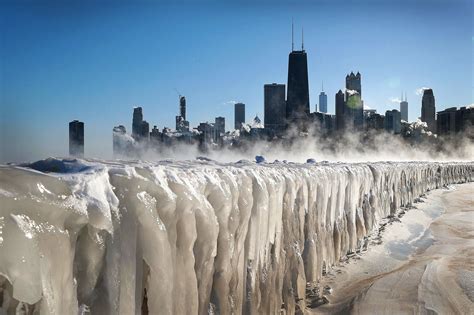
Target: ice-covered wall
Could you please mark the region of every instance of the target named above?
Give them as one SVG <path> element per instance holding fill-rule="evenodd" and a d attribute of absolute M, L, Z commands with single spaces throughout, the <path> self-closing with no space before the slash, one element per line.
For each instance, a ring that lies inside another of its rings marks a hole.
<path fill-rule="evenodd" d="M 323 164 L 250 163 L 222 164 L 204 161 L 182 162 L 162 162 L 158 164 L 55 160 L 51 159 L 32 164 L 28 167 L 0 166 L 0 311 L 51 314 L 75 314 L 79 312 L 97 314 L 136 314 L 142 312 L 153 314 L 277 314 L 282 308 L 291 315 L 297 308 L 304 308 L 306 283 L 321 277 L 323 265 L 330 266 L 348 253 L 357 249 L 364 237 L 374 229 L 379 220 L 410 204 L 425 191 L 449 184 L 473 181 L 474 163 L 423 163 Z"/>

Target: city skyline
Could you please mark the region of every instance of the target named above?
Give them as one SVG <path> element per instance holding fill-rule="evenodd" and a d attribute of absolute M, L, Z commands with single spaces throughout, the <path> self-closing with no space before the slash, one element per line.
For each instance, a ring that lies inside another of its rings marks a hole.
<path fill-rule="evenodd" d="M 29 153 L 66 156 L 67 136 L 65 122 L 77 119 L 86 122 L 87 156 L 98 156 L 104 153 L 111 155 L 111 129 L 120 123 L 131 131 L 130 112 L 134 106 L 144 107 L 149 125 L 174 128 L 174 117 L 180 113 L 177 90 L 187 98 L 187 117 L 192 128 L 202 121 L 212 121 L 215 117 L 224 116 L 228 122 L 233 121 L 234 104 L 239 101 L 246 104 L 247 122 L 257 114 L 262 118 L 264 110 L 263 84 L 286 83 L 287 60 L 291 42 L 291 18 L 276 9 L 264 21 L 255 18 L 256 7 L 239 7 L 237 16 L 245 20 L 240 14 L 247 11 L 253 12 L 257 29 L 260 38 L 245 37 L 245 27 L 241 30 L 231 27 L 233 36 L 241 37 L 240 45 L 213 50 L 209 48 L 204 52 L 217 52 L 217 60 L 213 60 L 215 66 L 225 69 L 206 68 L 200 69 L 202 63 L 209 66 L 209 59 L 206 53 L 174 51 L 175 67 L 163 73 L 159 71 L 164 62 L 161 58 L 151 69 L 144 69 L 153 57 L 152 50 L 142 53 L 145 60 L 132 60 L 135 66 L 140 65 L 142 72 L 132 67 L 125 72 L 136 76 L 113 78 L 115 66 L 122 55 L 110 62 L 85 59 L 93 64 L 82 63 L 67 56 L 52 55 L 58 60 L 47 59 L 48 49 L 32 45 L 32 51 L 24 51 L 18 56 L 12 56 L 26 43 L 12 35 L 39 34 L 54 47 L 68 50 L 76 45 L 68 44 L 67 35 L 75 35 L 80 38 L 91 30 L 79 28 L 66 30 L 56 38 L 48 38 L 46 30 L 57 23 L 72 26 L 57 16 L 65 7 L 52 10 L 41 8 L 26 10 L 41 27 L 36 32 L 25 27 L 15 31 L 6 31 L 4 43 L 15 44 L 3 53 L 12 58 L 14 63 L 3 65 L 2 90 L 6 92 L 2 97 L 2 161 L 14 161 Z M 322 36 L 319 23 L 309 23 L 307 15 L 301 12 L 295 15 L 295 31 L 305 24 L 305 49 L 308 55 L 310 110 L 317 104 L 322 80 L 328 97 L 328 112 L 334 114 L 334 96 L 339 89 L 344 90 L 344 76 L 352 71 L 363 73 L 364 104 L 381 112 L 399 108 L 399 103 L 392 101 L 402 92 L 406 92 L 409 105 L 409 120 L 413 121 L 421 115 L 421 96 L 417 90 L 426 86 L 435 90 L 437 112 L 453 106 L 461 107 L 472 103 L 472 93 L 469 97 L 469 71 L 465 69 L 444 77 L 440 74 L 464 66 L 465 53 L 469 54 L 469 43 L 464 47 L 469 27 L 449 40 L 465 49 L 458 52 L 434 51 L 422 61 L 427 61 L 413 77 L 407 78 L 410 70 L 399 61 L 409 60 L 420 53 L 407 51 L 404 57 L 393 64 L 401 66 L 397 72 L 393 70 L 394 65 L 388 62 L 382 71 L 373 68 L 380 62 L 375 55 L 374 65 L 368 65 L 367 56 L 359 55 L 362 44 L 348 39 L 343 42 L 347 45 L 335 48 L 350 47 L 334 54 L 351 61 L 358 57 L 352 66 L 331 57 L 326 45 L 321 45 Z M 261 39 L 266 43 L 275 43 L 270 48 L 256 51 L 238 50 L 239 46 L 258 46 L 255 41 Z M 457 57 L 456 63 L 443 64 L 437 68 L 428 69 L 442 54 Z M 423 11 L 429 17 L 438 16 L 447 7 L 443 1 L 434 3 L 434 8 Z M 116 25 L 118 15 L 111 14 L 95 24 L 105 28 L 104 24 Z M 35 66 L 22 76 L 12 71 L 26 68 L 20 64 L 22 57 Z M 27 147 L 31 134 L 51 143 L 39 149 L 34 142 Z M 211 87 L 217 83 L 212 74 L 203 74 L 199 80 L 200 70 L 215 70 L 222 82 L 217 89 Z M 463 15 L 462 8 L 468 3 L 458 2 L 456 8 L 450 7 L 446 14 Z M 25 17 L 25 7 L 11 5 L 7 11 Z M 241 59 L 229 66 L 224 57 L 236 57 L 234 49 L 242 53 Z M 35 15 L 35 10 L 49 13 L 53 23 Z M 180 61 L 187 63 L 194 54 L 198 61 L 189 63 L 190 69 L 181 69 Z M 102 51 L 111 51 L 113 41 L 96 50 L 99 58 Z M 254 62 L 239 71 L 243 78 L 233 75 L 236 67 L 242 67 L 249 60 Z M 277 15 L 283 18 L 272 28 L 265 28 Z M 99 74 L 101 61 L 112 78 Z M 229 37 L 220 35 L 214 43 L 228 43 Z M 450 87 L 454 84 L 466 85 L 454 93 Z M 433 45 L 433 43 L 411 43 L 411 47 Z M 87 76 L 84 72 L 89 68 L 99 76 Z M 154 40 L 145 41 L 138 41 L 153 48 Z M 74 57 L 91 57 L 87 50 Z M 446 35 L 453 35 L 451 26 L 446 26 Z M 77 21 L 84 22 L 80 12 L 75 15 Z M 365 39 L 362 43 L 370 48 L 375 46 Z M 411 4 L 408 11 L 415 13 L 418 9 Z M 44 68 L 52 70 L 50 76 L 40 77 L 47 72 Z M 394 48 L 389 60 L 400 52 Z M 335 7 L 322 5 L 329 13 Z M 69 84 L 59 81 L 69 75 Z M 139 5 L 132 13 L 144 12 Z M 295 46 L 299 48 L 300 40 L 295 35 Z M 222 20 L 206 26 L 222 25 Z M 458 27 L 467 21 L 457 19 Z M 21 130 L 21 134 L 12 134 L 12 125 L 15 131 Z M 332 30 L 330 34 L 345 34 Z M 170 82 L 164 82 L 166 77 L 171 76 Z M 201 26 L 199 18 L 193 22 Z M 190 14 L 186 9 L 183 19 Z M 395 23 L 393 30 L 401 26 Z M 408 44 L 414 38 L 407 37 Z M 98 44 L 98 38 L 90 43 Z M 81 63 L 86 69 L 78 69 Z M 33 42 L 40 44 L 41 38 Z M 435 41 L 434 48 L 441 43 Z M 171 7 L 164 7 L 175 13 Z M 64 87 L 55 91 L 54 87 Z M 146 17 L 154 16 L 150 12 Z M 45 57 L 44 64 L 40 57 Z"/>

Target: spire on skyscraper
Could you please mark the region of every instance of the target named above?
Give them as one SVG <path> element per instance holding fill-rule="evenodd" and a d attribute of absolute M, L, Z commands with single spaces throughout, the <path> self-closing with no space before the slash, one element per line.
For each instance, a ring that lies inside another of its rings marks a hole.
<path fill-rule="evenodd" d="M 302 51 L 304 51 L 304 30 L 302 27 Z"/>
<path fill-rule="evenodd" d="M 294 51 L 294 27 L 293 18 L 292 21 L 292 51 Z"/>

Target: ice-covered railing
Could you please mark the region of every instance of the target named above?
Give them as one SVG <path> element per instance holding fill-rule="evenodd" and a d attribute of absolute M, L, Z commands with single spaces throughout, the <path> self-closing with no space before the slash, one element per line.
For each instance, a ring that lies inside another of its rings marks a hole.
<path fill-rule="evenodd" d="M 305 307 L 305 283 L 319 279 L 323 269 L 336 263 L 349 252 L 357 250 L 365 236 L 373 230 L 379 220 L 396 212 L 400 207 L 409 205 L 424 192 L 449 184 L 473 181 L 474 163 L 424 163 L 320 164 L 252 163 L 220 164 L 212 161 L 164 162 L 156 164 L 58 160 L 50 159 L 25 166 L 0 166 L 0 300 L 2 311 L 38 311 L 42 314 L 75 314 L 79 312 L 97 314 L 184 314 L 231 313 L 276 314 L 283 309 L 290 314 Z"/>

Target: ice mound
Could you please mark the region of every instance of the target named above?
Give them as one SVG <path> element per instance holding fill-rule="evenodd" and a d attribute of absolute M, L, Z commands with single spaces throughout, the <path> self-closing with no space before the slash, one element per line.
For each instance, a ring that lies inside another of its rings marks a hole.
<path fill-rule="evenodd" d="M 377 223 L 429 190 L 474 180 L 474 163 L 374 163 L 370 164 L 318 163 L 270 163 L 258 164 L 248 161 L 232 164 L 222 164 L 208 160 L 149 163 L 49 159 L 22 166 L 0 166 L 0 313 L 22 310 L 44 314 L 76 314 L 88 310 L 93 314 L 136 314 L 146 309 L 150 314 L 206 314 L 210 312 L 225 314 L 275 314 L 283 310 L 288 315 L 304 309 L 306 282 L 319 280 L 323 272 L 347 254 L 360 248 L 364 237 L 377 227 Z"/>
<path fill-rule="evenodd" d="M 91 167 L 82 163 L 77 159 L 65 159 L 47 158 L 49 159 L 42 160 L 29 164 L 23 164 L 22 166 L 28 167 L 41 172 L 48 173 L 75 173 L 85 171 L 90 169 Z"/>

